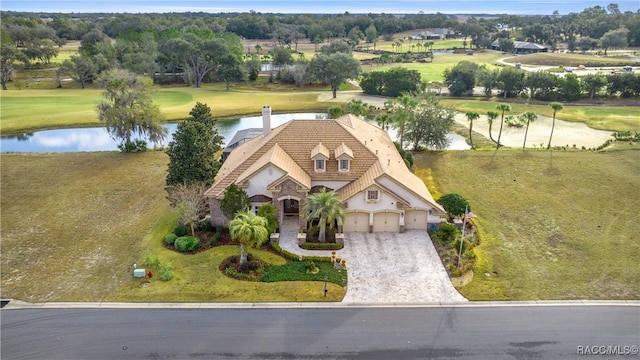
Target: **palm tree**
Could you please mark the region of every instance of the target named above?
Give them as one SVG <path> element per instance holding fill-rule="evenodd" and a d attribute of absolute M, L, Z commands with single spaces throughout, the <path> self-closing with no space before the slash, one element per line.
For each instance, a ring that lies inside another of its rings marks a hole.
<path fill-rule="evenodd" d="M 410 121 L 413 116 L 413 111 L 417 108 L 418 104 L 418 100 L 413 96 L 409 94 L 404 93 L 392 102 L 392 106 L 394 109 L 394 121 L 399 133 L 399 139 L 400 147 L 403 148 L 404 139 L 406 124 Z"/>
<path fill-rule="evenodd" d="M 526 141 L 528 132 L 529 124 L 537 120 L 537 115 L 535 112 L 529 111 L 527 112 L 526 112 L 521 115 L 521 119 L 525 122 L 526 122 L 526 127 L 523 145 L 523 149 L 524 149 L 526 145 Z"/>
<path fill-rule="evenodd" d="M 561 103 L 557 102 L 553 102 L 548 105 L 553 109 L 553 116 L 552 127 L 550 136 L 547 148 L 547 150 L 550 149 L 551 143 L 552 138 L 555 125 L 556 114 L 557 112 L 558 111 L 563 109 L 563 105 Z"/>
<path fill-rule="evenodd" d="M 472 149 L 474 149 L 474 147 L 472 139 L 472 133 L 473 121 L 478 119 L 480 116 L 480 114 L 476 112 L 470 111 L 466 113 L 466 116 L 468 120 L 470 123 L 469 132 L 470 144 Z"/>
<path fill-rule="evenodd" d="M 390 115 L 386 113 L 382 113 L 377 115 L 376 115 L 374 119 L 378 125 L 381 129 L 386 131 L 388 128 L 389 124 L 391 121 Z"/>
<path fill-rule="evenodd" d="M 489 124 L 489 136 L 492 142 L 497 143 L 493 138 L 492 135 L 492 125 L 495 120 L 499 115 L 499 113 L 495 111 L 488 111 L 487 114 L 487 120 Z"/>
<path fill-rule="evenodd" d="M 496 105 L 496 109 L 501 111 L 501 121 L 499 135 L 497 141 L 496 149 L 497 148 L 499 148 L 500 144 L 501 135 L 503 127 L 504 122 L 504 118 L 505 112 L 507 112 L 511 111 L 511 106 L 508 104 L 502 103 L 498 103 L 500 104 Z"/>
<path fill-rule="evenodd" d="M 318 219 L 319 223 L 319 242 L 326 242 L 326 225 L 329 224 L 330 228 L 333 228 L 334 223 L 337 219 L 340 226 L 344 221 L 345 217 L 342 202 L 333 190 L 328 192 L 323 187 L 320 192 L 309 195 L 307 198 L 303 208 L 303 213 L 306 214 L 305 221 L 310 224 L 312 220 Z"/>
<path fill-rule="evenodd" d="M 229 222 L 229 232 L 232 239 L 240 242 L 240 266 L 246 264 L 247 258 L 246 248 L 254 247 L 262 242 L 269 236 L 267 228 L 268 224 L 266 219 L 260 216 L 255 215 L 249 210 L 246 211 L 238 212 L 234 218 L 234 219 Z"/>

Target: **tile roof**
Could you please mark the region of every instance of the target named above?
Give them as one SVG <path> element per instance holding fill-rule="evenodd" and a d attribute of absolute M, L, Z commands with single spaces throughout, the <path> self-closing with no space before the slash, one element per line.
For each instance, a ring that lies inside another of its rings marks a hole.
<path fill-rule="evenodd" d="M 334 154 L 335 158 L 338 158 L 342 156 L 342 155 L 346 155 L 352 159 L 353 159 L 353 153 L 351 149 L 346 145 L 343 143 L 337 147 L 334 151 Z"/>
<path fill-rule="evenodd" d="M 292 120 L 271 130 L 268 134 L 262 134 L 240 145 L 231 152 L 219 171 L 212 186 L 206 191 L 205 196 L 221 198 L 228 184 L 242 182 L 270 163 L 288 173 L 289 177 L 309 188 L 312 181 L 346 180 L 351 182 L 336 192 L 345 201 L 374 184 L 381 176 L 386 176 L 399 185 L 437 208 L 442 209 L 433 199 L 422 180 L 409 171 L 388 134 L 383 130 L 353 115 L 348 114 L 334 120 L 317 119 L 301 120 Z M 315 150 L 333 160 L 340 153 L 352 155 L 349 172 L 338 172 L 338 161 L 327 161 L 325 172 L 315 172 L 312 156 Z M 328 151 L 324 149 L 335 149 L 334 154 Z"/>

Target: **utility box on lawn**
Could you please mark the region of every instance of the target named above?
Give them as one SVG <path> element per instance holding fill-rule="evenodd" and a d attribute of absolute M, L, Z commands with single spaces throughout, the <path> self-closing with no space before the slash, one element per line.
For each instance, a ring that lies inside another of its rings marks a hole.
<path fill-rule="evenodd" d="M 137 278 L 144 278 L 146 276 L 146 272 L 145 269 L 134 269 L 133 275 Z"/>

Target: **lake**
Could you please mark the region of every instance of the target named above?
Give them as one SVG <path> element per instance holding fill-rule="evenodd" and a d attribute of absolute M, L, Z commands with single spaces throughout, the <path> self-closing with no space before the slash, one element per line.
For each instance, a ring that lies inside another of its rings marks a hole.
<path fill-rule="evenodd" d="M 73 128 L 37 131 L 33 132 L 0 137 L 0 152 L 11 152 L 77 152 L 110 151 L 118 150 L 119 141 L 112 140 L 104 127 L 92 127 L 88 128 Z M 247 128 L 262 128 L 262 116 L 252 116 L 233 120 L 217 121 L 218 133 L 227 141 L 231 139 L 237 131 Z M 291 113 L 289 114 L 272 114 L 271 119 L 271 126 L 275 127 L 293 119 L 313 119 L 326 117 L 326 113 Z M 464 138 L 457 134 L 449 133 L 450 143 L 449 150 L 465 150 L 469 148 Z M 171 134 L 177 129 L 177 123 L 170 123 L 165 125 L 169 132 L 169 136 L 160 144 L 156 144 L 157 147 L 165 147 L 171 139 Z M 390 136 L 395 139 L 395 132 L 391 129 Z M 149 144 L 149 148 L 153 148 L 153 144 Z"/>

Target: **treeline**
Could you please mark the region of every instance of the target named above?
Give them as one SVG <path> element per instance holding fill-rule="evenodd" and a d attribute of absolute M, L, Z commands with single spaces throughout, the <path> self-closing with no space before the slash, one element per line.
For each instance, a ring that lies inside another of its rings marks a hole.
<path fill-rule="evenodd" d="M 630 71 L 612 74 L 599 73 L 586 75 L 579 77 L 571 73 L 566 73 L 563 77 L 547 71 L 533 71 L 529 72 L 513 67 L 504 67 L 500 69 L 493 69 L 467 61 L 463 61 L 444 71 L 444 82 L 452 96 L 465 96 L 472 95 L 474 86 L 483 87 L 485 96 L 491 97 L 494 90 L 498 91 L 501 98 L 509 98 L 527 97 L 533 99 L 545 101 L 574 101 L 582 98 L 609 97 L 635 97 L 640 96 L 640 74 L 635 74 Z"/>

